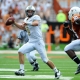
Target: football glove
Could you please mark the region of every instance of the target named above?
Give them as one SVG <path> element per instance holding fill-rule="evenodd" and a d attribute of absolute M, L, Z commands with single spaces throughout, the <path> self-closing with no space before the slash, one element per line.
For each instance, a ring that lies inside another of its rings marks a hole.
<path fill-rule="evenodd" d="M 68 28 L 68 25 L 71 23 L 69 21 L 65 21 L 63 24 L 65 28 Z"/>
<path fill-rule="evenodd" d="M 80 18 L 75 20 L 75 24 L 80 25 Z"/>

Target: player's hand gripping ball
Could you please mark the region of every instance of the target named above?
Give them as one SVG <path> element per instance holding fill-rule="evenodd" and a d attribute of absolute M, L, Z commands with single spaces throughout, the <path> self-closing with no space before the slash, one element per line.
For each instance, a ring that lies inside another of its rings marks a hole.
<path fill-rule="evenodd" d="M 10 17 L 6 20 L 5 25 L 7 26 L 13 24 L 15 19 L 12 17 Z"/>

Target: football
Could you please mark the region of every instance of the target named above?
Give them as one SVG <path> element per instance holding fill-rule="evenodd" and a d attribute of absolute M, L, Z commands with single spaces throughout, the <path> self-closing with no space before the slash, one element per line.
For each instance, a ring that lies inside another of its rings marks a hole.
<path fill-rule="evenodd" d="M 14 18 L 13 17 L 9 17 L 6 21 L 5 24 L 6 26 L 10 25 L 14 23 Z"/>

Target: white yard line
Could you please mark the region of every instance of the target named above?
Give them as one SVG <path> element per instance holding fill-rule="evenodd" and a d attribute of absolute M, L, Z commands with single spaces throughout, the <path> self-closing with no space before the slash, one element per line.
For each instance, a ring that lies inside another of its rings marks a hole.
<path fill-rule="evenodd" d="M 0 54 L 17 54 L 19 52 L 16 50 L 0 50 Z M 47 53 L 54 54 L 67 54 L 63 51 L 47 51 Z M 78 54 L 80 54 L 80 52 L 75 52 Z M 36 51 L 36 53 L 37 53 L 37 52 Z"/>
<path fill-rule="evenodd" d="M 0 54 L 11 54 L 9 53 L 13 54 L 17 54 L 19 52 L 16 50 L 0 50 Z"/>
<path fill-rule="evenodd" d="M 0 71 L 17 71 L 19 69 L 10 69 L 4 68 L 0 68 Z M 27 71 L 26 69 L 25 71 Z"/>
<path fill-rule="evenodd" d="M 1 72 L 7 72 L 8 71 L 10 72 L 11 71 L 11 72 L 14 72 L 17 71 L 18 69 L 0 69 L 0 74 Z M 44 71 L 44 72 L 39 72 L 39 73 L 47 73 L 47 71 L 50 71 L 50 69 L 40 69 L 41 71 Z M 27 69 L 25 70 L 25 73 L 26 71 L 31 71 L 32 69 Z M 68 70 L 68 69 L 65 68 L 60 70 L 65 70 L 65 71 Z M 48 73 L 53 73 L 53 71 Z M 31 72 L 28 72 L 28 73 L 31 73 Z M 45 71 L 46 71 L 46 72 Z M 66 72 L 65 73 L 66 73 Z"/>
<path fill-rule="evenodd" d="M 19 69 L 12 69 L 0 68 L 0 71 L 17 71 Z"/>
<path fill-rule="evenodd" d="M 53 75 L 29 75 L 21 76 L 9 75 L 0 75 L 0 78 L 9 78 L 22 79 L 43 79 L 41 80 L 46 79 L 55 79 L 55 76 Z M 15 71 L 19 69 L 12 69 L 0 68 L 0 71 Z M 67 77 L 61 76 L 60 79 L 63 80 L 70 80 L 74 77 Z M 43 71 L 42 73 L 44 73 Z M 26 71 L 27 71 L 27 70 L 26 69 Z M 30 73 L 31 73 L 31 72 L 30 71 Z M 39 71 L 39 73 L 40 73 L 40 72 Z"/>
<path fill-rule="evenodd" d="M 4 68 L 0 68 L 0 71 L 17 71 L 19 69 L 10 69 Z M 66 70 L 68 68 L 66 67 L 62 68 L 59 69 L 63 70 Z M 41 70 L 45 70 L 43 71 L 47 70 L 47 71 L 51 69 L 39 69 Z M 70 70 L 73 69 L 75 69 L 75 67 L 71 67 Z M 32 70 L 30 69 L 25 69 L 25 71 Z"/>
<path fill-rule="evenodd" d="M 31 75 L 21 76 L 9 75 L 0 75 L 0 78 L 8 78 L 21 79 L 43 79 L 41 80 L 46 79 L 55 79 L 55 76 L 53 75 Z M 70 80 L 74 77 L 65 77 L 61 76 L 60 79 L 63 80 Z"/>

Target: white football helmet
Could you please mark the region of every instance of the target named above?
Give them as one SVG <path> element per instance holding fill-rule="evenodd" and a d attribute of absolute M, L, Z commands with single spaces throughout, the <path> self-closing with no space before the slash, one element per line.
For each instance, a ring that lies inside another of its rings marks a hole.
<path fill-rule="evenodd" d="M 25 11 L 26 11 L 26 15 L 29 17 L 33 16 L 35 12 L 35 7 L 30 5 L 30 6 L 27 7 Z"/>
<path fill-rule="evenodd" d="M 26 9 L 26 11 L 31 10 L 35 11 L 35 7 L 30 5 L 30 7 L 29 5 Z"/>
<path fill-rule="evenodd" d="M 69 12 L 68 15 L 69 20 L 71 20 L 72 16 L 75 14 L 80 14 L 80 8 L 78 7 L 72 7 Z"/>

